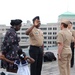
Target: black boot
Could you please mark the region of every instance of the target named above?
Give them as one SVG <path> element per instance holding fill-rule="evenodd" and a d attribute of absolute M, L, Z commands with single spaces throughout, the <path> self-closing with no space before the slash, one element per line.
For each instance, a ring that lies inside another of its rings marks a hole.
<path fill-rule="evenodd" d="M 1 75 L 5 75 L 5 73 L 3 72 L 1 72 Z"/>

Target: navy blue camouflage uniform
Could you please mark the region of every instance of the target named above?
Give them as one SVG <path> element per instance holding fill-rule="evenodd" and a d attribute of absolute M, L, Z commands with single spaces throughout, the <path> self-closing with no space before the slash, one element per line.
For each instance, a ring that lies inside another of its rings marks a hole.
<path fill-rule="evenodd" d="M 19 44 L 20 38 L 18 37 L 16 32 L 14 28 L 12 27 L 6 32 L 2 46 L 2 52 L 5 56 L 7 58 L 11 60 L 15 60 L 14 61 L 18 59 L 18 55 L 17 52 L 20 48 Z M 11 64 L 4 61 L 3 60 L 3 64 L 2 67 L 7 69 L 7 71 L 12 70 L 10 71 L 17 70 L 17 66 L 15 64 Z"/>

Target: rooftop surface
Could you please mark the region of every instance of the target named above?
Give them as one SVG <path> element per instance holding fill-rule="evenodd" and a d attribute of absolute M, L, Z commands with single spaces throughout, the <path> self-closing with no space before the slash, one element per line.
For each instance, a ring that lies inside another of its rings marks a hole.
<path fill-rule="evenodd" d="M 51 62 L 43 62 L 42 70 L 41 75 L 59 75 L 58 62 L 57 61 L 53 61 Z M 71 75 L 75 75 L 75 64 L 73 68 L 71 68 Z M 57 58 L 57 50 L 49 50 L 49 51 L 54 53 Z M 17 75 L 13 73 L 11 73 L 7 74 L 7 72 L 4 72 L 8 75 Z M 0 69 L 0 72 L 5 70 Z"/>
<path fill-rule="evenodd" d="M 59 75 L 58 62 L 59 61 L 53 61 L 51 62 L 47 62 L 45 63 L 44 61 L 42 69 L 42 74 L 40 75 Z M 75 64 L 73 68 L 71 68 L 71 75 L 75 75 Z M 57 50 L 51 50 L 51 52 L 53 52 L 57 58 Z M 74 54 L 75 54 L 75 53 L 74 52 Z"/>

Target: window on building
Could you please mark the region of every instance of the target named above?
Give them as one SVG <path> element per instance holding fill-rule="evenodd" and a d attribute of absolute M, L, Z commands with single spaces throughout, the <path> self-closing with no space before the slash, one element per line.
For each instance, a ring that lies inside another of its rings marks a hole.
<path fill-rule="evenodd" d="M 57 32 L 54 33 L 57 34 Z"/>
<path fill-rule="evenodd" d="M 8 30 L 10 29 L 5 29 Z"/>
<path fill-rule="evenodd" d="M 25 33 L 20 33 L 23 35 L 25 35 Z"/>
<path fill-rule="evenodd" d="M 52 29 L 55 30 L 55 28 Z"/>
<path fill-rule="evenodd" d="M 23 28 L 20 30 L 27 30 L 29 28 Z"/>
<path fill-rule="evenodd" d="M 26 39 L 26 37 L 21 37 L 21 39 Z"/>
<path fill-rule="evenodd" d="M 50 47 L 52 46 L 47 46 Z"/>
<path fill-rule="evenodd" d="M 43 47 L 46 48 L 46 46 Z"/>
<path fill-rule="evenodd" d="M 51 35 L 52 33 L 53 32 L 48 32 L 48 35 Z"/>
<path fill-rule="evenodd" d="M 52 39 L 52 37 L 48 37 L 48 39 Z"/>
<path fill-rule="evenodd" d="M 47 30 L 47 28 L 39 28 L 42 30 Z"/>
<path fill-rule="evenodd" d="M 21 39 L 28 39 L 28 37 L 21 37 Z"/>
<path fill-rule="evenodd" d="M 56 44 L 56 41 L 53 41 L 53 44 Z"/>
<path fill-rule="evenodd" d="M 43 30 L 43 28 L 39 28 L 42 30 Z"/>
<path fill-rule="evenodd" d="M 72 23 L 75 25 L 75 22 Z"/>
<path fill-rule="evenodd" d="M 28 48 L 28 46 L 19 46 L 22 48 Z"/>
<path fill-rule="evenodd" d="M 54 44 L 55 44 L 54 40 L 53 43 Z"/>
<path fill-rule="evenodd" d="M 4 31 L 4 29 L 1 30 Z"/>
<path fill-rule="evenodd" d="M 44 45 L 45 44 L 48 42 L 44 41 Z"/>
<path fill-rule="evenodd" d="M 16 33 L 19 35 L 20 35 L 20 33 Z"/>
<path fill-rule="evenodd" d="M 56 39 L 56 37 L 53 37 L 53 39 Z"/>
<path fill-rule="evenodd" d="M 54 26 L 53 30 L 57 30 L 56 26 L 55 28 Z"/>
<path fill-rule="evenodd" d="M 47 39 L 47 37 L 44 37 L 44 39 Z"/>
<path fill-rule="evenodd" d="M 56 35 L 58 33 L 54 32 L 53 31 L 53 35 Z"/>
<path fill-rule="evenodd" d="M 55 33 L 56 32 L 53 32 L 53 36 Z"/>
<path fill-rule="evenodd" d="M 43 32 L 44 35 L 48 33 L 47 32 Z"/>
<path fill-rule="evenodd" d="M 57 37 L 54 38 L 57 39 Z"/>
<path fill-rule="evenodd" d="M 48 44 L 51 44 L 51 41 L 48 41 Z"/>
<path fill-rule="evenodd" d="M 55 39 L 55 37 L 52 38 Z"/>
<path fill-rule="evenodd" d="M 72 28 L 75 29 L 75 27 Z"/>
<path fill-rule="evenodd" d="M 48 28 L 48 30 L 52 30 L 52 28 Z"/>

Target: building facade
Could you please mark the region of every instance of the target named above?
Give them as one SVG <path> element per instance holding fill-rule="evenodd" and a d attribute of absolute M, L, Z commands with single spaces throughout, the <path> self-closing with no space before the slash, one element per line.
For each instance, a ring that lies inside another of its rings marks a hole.
<path fill-rule="evenodd" d="M 58 16 L 58 22 L 57 23 L 53 23 L 41 24 L 40 28 L 43 32 L 44 36 L 44 45 L 45 49 L 50 49 L 48 48 L 56 46 L 56 40 L 57 34 L 60 29 L 60 22 L 65 19 L 66 19 L 70 20 L 73 24 L 73 29 L 75 29 L 75 14 L 74 14 L 70 12 L 66 12 Z M 17 33 L 21 40 L 20 41 L 20 45 L 23 49 L 27 49 L 29 46 L 29 35 L 28 37 L 25 33 L 28 28 L 31 27 L 32 23 L 31 25 L 30 21 L 27 21 L 27 23 L 23 24 L 20 30 L 20 31 L 17 32 Z M 2 33 L 3 34 L 2 38 L 3 36 L 4 38 L 4 33 L 6 33 L 6 32 L 10 27 L 11 26 L 1 25 L 0 26 L 0 33 Z"/>

